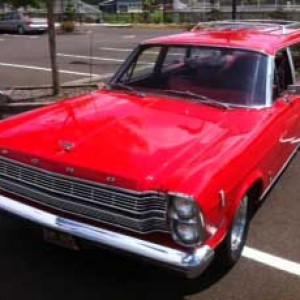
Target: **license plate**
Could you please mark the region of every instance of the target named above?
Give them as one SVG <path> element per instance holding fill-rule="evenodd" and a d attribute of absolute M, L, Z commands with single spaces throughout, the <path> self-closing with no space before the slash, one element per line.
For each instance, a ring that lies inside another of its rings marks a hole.
<path fill-rule="evenodd" d="M 72 236 L 68 234 L 50 229 L 46 228 L 43 228 L 43 237 L 46 242 L 60 246 L 66 248 L 73 250 L 80 250 L 75 238 Z"/>

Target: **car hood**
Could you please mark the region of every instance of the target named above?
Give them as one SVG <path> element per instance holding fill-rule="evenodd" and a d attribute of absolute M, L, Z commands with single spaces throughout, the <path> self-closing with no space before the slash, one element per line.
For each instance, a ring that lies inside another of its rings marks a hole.
<path fill-rule="evenodd" d="M 120 91 L 108 91 L 104 90 L 70 100 L 63 101 L 51 106 L 8 119 L 0 124 L 0 147 L 2 155 L 30 164 L 35 163 L 38 167 L 72 176 L 113 184 L 127 188 L 144 190 L 156 188 L 161 190 L 168 189 L 167 183 L 172 176 L 182 177 L 215 165 L 220 157 L 237 150 L 241 143 L 263 120 L 263 111 L 236 109 L 230 110 L 208 106 L 190 101 L 152 96 L 143 97 Z"/>

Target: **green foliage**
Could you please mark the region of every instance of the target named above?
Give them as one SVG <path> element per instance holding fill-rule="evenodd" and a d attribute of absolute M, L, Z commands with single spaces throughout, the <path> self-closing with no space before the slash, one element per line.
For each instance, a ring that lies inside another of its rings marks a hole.
<path fill-rule="evenodd" d="M 42 2 L 45 2 L 42 0 L 5 0 L 7 1 L 2 1 L 4 4 L 4 2 L 9 3 L 12 5 L 13 5 L 14 8 L 25 7 L 29 6 L 38 8 Z"/>
<path fill-rule="evenodd" d="M 97 5 L 102 2 L 99 0 L 86 0 L 83 2 L 85 2 L 92 5 Z"/>
<path fill-rule="evenodd" d="M 152 22 L 155 23 L 162 23 L 163 21 L 163 11 L 161 10 L 155 10 L 151 15 Z"/>
<path fill-rule="evenodd" d="M 64 14 L 64 20 L 69 21 L 74 21 L 76 17 L 76 10 L 74 6 L 70 3 L 69 3 L 66 8 Z"/>
<path fill-rule="evenodd" d="M 145 0 L 142 2 L 143 8 L 143 10 L 148 11 L 154 11 L 161 2 L 158 0 Z"/>
<path fill-rule="evenodd" d="M 272 19 L 283 20 L 287 19 L 287 15 L 286 12 L 285 12 L 281 9 L 280 8 L 275 11 L 269 13 L 268 16 Z"/>
<path fill-rule="evenodd" d="M 216 21 L 221 19 L 221 16 L 220 11 L 214 8 L 209 12 L 207 17 L 208 21 Z"/>
<path fill-rule="evenodd" d="M 75 28 L 75 24 L 74 22 L 69 20 L 70 21 L 63 21 L 61 24 L 61 30 L 66 33 L 69 33 L 74 32 Z"/>

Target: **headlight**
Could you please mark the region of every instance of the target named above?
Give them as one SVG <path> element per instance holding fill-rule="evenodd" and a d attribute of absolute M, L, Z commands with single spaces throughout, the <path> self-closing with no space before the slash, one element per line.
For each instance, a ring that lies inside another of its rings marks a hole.
<path fill-rule="evenodd" d="M 175 223 L 173 228 L 176 234 L 177 238 L 178 239 L 183 243 L 188 245 L 192 245 L 196 244 L 199 240 L 200 232 L 199 224 L 192 224 L 176 222 Z"/>
<path fill-rule="evenodd" d="M 174 196 L 173 198 L 173 202 L 174 208 L 179 217 L 180 218 L 184 219 L 188 219 L 192 218 L 195 214 L 196 210 L 195 204 L 192 198 L 186 198 L 182 196 Z"/>
<path fill-rule="evenodd" d="M 204 239 L 204 220 L 201 212 L 194 198 L 190 196 L 182 194 L 170 194 L 170 199 L 169 216 L 173 239 L 180 244 L 186 246 L 194 246 L 200 244 Z"/>

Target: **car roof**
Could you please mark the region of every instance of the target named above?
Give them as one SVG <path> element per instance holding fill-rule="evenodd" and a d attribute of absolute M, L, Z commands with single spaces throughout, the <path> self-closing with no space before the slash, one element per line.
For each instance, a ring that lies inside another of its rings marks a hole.
<path fill-rule="evenodd" d="M 278 50 L 300 41 L 300 22 L 284 21 L 261 21 L 245 20 L 240 22 L 234 21 L 206 22 L 197 24 L 191 31 L 173 35 L 146 40 L 143 44 L 183 45 L 211 46 L 242 49 L 256 51 L 270 55 L 274 55 Z"/>

